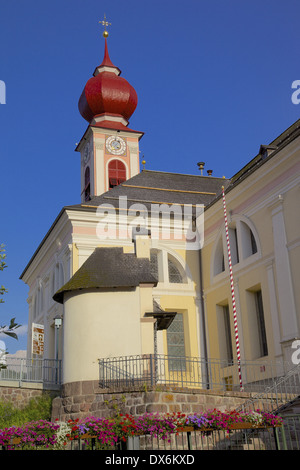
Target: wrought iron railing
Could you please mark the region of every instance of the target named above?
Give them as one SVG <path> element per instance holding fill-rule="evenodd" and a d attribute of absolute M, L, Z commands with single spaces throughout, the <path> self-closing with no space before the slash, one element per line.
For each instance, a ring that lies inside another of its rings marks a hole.
<path fill-rule="evenodd" d="M 138 435 L 127 438 L 125 442 L 120 441 L 110 450 L 127 451 L 157 451 L 149 455 L 149 464 L 193 464 L 195 460 L 195 454 L 185 452 L 187 451 L 210 450 L 216 451 L 235 450 L 284 450 L 289 448 L 286 441 L 283 443 L 277 432 L 277 428 L 271 428 L 233 429 L 229 433 L 225 430 L 199 431 L 201 430 L 184 430 L 171 434 L 168 439 L 163 440 L 158 437 L 151 435 Z M 83 439 L 79 437 L 69 444 L 68 450 L 101 450 L 101 445 L 97 444 L 97 439 L 91 437 Z M 161 450 L 163 454 L 156 453 Z"/>
<path fill-rule="evenodd" d="M 206 360 L 194 357 L 178 357 L 150 354 L 148 355 L 115 357 L 111 358 L 103 358 L 99 360 L 100 387 L 114 389 L 127 388 L 135 389 L 147 386 L 164 385 L 174 385 L 183 387 L 216 390 L 241 391 L 239 377 L 239 365 L 236 361 L 229 363 L 225 361 L 212 359 Z M 264 392 L 266 388 L 277 384 L 276 391 L 277 395 L 284 395 L 284 402 L 300 394 L 300 368 L 296 369 L 291 375 L 290 383 L 285 382 L 282 388 L 279 381 L 291 370 L 289 364 L 281 362 L 241 361 L 240 366 L 242 374 L 243 391 L 250 392 Z M 282 403 L 281 398 L 278 403 Z"/>
<path fill-rule="evenodd" d="M 20 385 L 24 382 L 42 383 L 46 389 L 54 387 L 57 388 L 61 385 L 62 373 L 61 360 L 49 359 L 39 359 L 13 358 L 8 356 L 0 365 L 0 381 L 9 381 L 18 382 Z"/>
<path fill-rule="evenodd" d="M 255 409 L 264 407 L 264 403 L 268 403 L 269 410 L 280 414 L 286 404 L 292 401 L 300 396 L 300 364 L 299 364 L 289 369 L 285 374 L 280 375 L 269 382 L 265 388 L 260 392 L 255 394 L 243 403 L 239 409 L 246 410 Z"/>
<path fill-rule="evenodd" d="M 300 450 L 300 414 L 285 414 L 281 417 L 283 417 L 283 425 L 275 430 L 275 436 L 278 450 Z"/>

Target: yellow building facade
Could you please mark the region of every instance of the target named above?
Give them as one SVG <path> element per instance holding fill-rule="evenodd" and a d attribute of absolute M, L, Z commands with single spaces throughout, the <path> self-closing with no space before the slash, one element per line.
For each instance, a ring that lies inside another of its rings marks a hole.
<path fill-rule="evenodd" d="M 271 361 L 278 360 L 291 362 L 293 347 L 299 336 L 299 275 L 300 237 L 299 190 L 300 151 L 299 120 L 274 141 L 267 150 L 261 149 L 260 154 L 231 179 L 231 183 L 226 192 L 226 199 L 233 270 L 234 294 L 236 299 L 241 358 L 250 361 Z M 205 210 L 205 243 L 203 251 L 203 279 L 209 343 L 209 355 L 227 360 L 236 359 L 235 338 L 232 317 L 232 297 L 229 281 L 229 271 L 225 238 L 224 216 L 221 198 Z"/>

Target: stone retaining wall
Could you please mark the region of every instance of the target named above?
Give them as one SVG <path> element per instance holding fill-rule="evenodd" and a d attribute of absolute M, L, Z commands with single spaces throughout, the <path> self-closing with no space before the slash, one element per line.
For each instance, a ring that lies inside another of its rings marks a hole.
<path fill-rule="evenodd" d="M 37 385 L 35 386 L 33 383 L 31 387 L 17 387 L 14 385 L 10 386 L 10 385 L 0 385 L 0 400 L 6 402 L 11 402 L 14 407 L 21 409 L 28 405 L 31 399 L 42 395 L 46 392 Z"/>
<path fill-rule="evenodd" d="M 136 416 L 146 413 L 170 413 L 179 411 L 185 413 L 191 413 L 204 411 L 210 409 L 216 408 L 220 410 L 226 410 L 235 409 L 249 398 L 249 393 L 239 392 L 219 391 L 221 392 L 214 391 L 182 388 L 166 387 L 156 387 L 141 391 L 132 391 L 114 392 L 107 389 L 100 389 L 97 381 L 89 381 L 85 382 L 77 382 L 66 384 L 62 387 L 61 396 L 54 399 L 52 409 L 52 419 L 58 419 L 65 422 L 69 419 L 83 418 L 87 416 L 104 417 L 109 417 L 114 415 L 118 411 L 124 414 L 128 413 Z"/>

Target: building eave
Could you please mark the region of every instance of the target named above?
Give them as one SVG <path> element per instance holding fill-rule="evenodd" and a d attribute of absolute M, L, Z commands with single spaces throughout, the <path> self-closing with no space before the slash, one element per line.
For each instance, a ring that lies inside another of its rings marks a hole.
<path fill-rule="evenodd" d="M 235 188 L 272 159 L 286 147 L 298 137 L 300 136 L 300 119 L 299 119 L 275 139 L 267 146 L 260 146 L 260 150 L 264 147 L 274 148 L 268 156 L 264 157 L 259 153 L 252 159 L 240 170 L 234 175 L 229 179 L 230 183 L 224 191 L 226 195 Z M 205 208 L 205 212 L 206 211 L 222 198 L 222 194 L 219 194 L 216 198 L 209 203 Z"/>
<path fill-rule="evenodd" d="M 19 279 L 24 281 L 24 277 L 26 273 L 38 255 L 40 251 L 49 238 L 56 227 L 64 215 L 66 215 L 68 209 L 69 210 L 78 210 L 78 207 L 66 206 L 61 209 L 61 210 L 40 243 L 27 264 L 20 276 Z"/>

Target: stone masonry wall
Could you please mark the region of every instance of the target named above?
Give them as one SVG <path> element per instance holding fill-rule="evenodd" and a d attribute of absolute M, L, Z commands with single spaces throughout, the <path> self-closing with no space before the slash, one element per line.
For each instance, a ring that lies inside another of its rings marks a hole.
<path fill-rule="evenodd" d="M 0 400 L 6 402 L 11 402 L 14 407 L 21 409 L 28 405 L 31 399 L 37 397 L 42 396 L 45 392 L 44 390 L 36 388 L 29 388 L 9 386 L 4 386 L 0 385 Z"/>
<path fill-rule="evenodd" d="M 199 412 L 215 408 L 222 410 L 226 410 L 235 409 L 249 398 L 249 393 L 240 392 L 220 391 L 220 392 L 205 390 L 181 388 L 162 387 L 158 386 L 153 388 L 141 391 L 130 391 L 116 392 L 105 389 L 100 389 L 97 381 L 89 381 L 85 382 L 76 382 L 63 385 L 60 397 L 56 397 L 53 401 L 52 410 L 52 419 L 58 419 L 62 421 L 90 416 L 101 417 L 109 417 L 114 415 L 118 411 L 124 414 L 128 413 L 136 416 L 146 413 L 170 413 L 179 411 L 185 413 L 190 413 Z"/>

